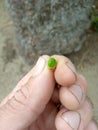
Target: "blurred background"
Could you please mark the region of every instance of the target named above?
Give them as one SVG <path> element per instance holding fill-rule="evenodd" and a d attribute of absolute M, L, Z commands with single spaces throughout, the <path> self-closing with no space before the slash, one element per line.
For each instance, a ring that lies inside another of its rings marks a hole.
<path fill-rule="evenodd" d="M 7 9 L 6 4 L 4 0 L 0 0 L 0 101 L 10 92 L 21 78 L 32 68 L 34 64 L 30 65 L 27 64 L 21 56 L 17 53 L 17 49 L 15 45 L 15 44 L 17 41 L 15 35 L 15 31 L 13 25 L 13 23 L 9 15 L 9 13 Z M 70 54 L 71 55 L 67 55 L 73 62 L 75 64 L 78 71 L 80 73 L 84 75 L 87 81 L 88 85 L 88 94 L 94 105 L 94 117 L 97 121 L 98 123 L 98 33 L 91 30 L 87 30 L 87 39 L 84 46 L 83 47 L 79 52 Z M 98 0 L 95 1 L 95 6 L 98 7 Z"/>

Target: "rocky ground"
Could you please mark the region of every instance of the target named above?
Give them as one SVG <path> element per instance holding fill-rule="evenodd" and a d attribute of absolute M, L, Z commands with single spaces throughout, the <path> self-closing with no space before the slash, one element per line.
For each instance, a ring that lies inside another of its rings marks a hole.
<path fill-rule="evenodd" d="M 1 100 L 13 89 L 16 84 L 21 78 L 24 75 L 28 72 L 33 65 L 31 66 L 28 65 L 19 55 L 15 46 L 16 41 L 13 24 L 10 17 L 9 16 L 8 11 L 4 2 L 4 0 L 1 0 L 0 3 L 0 100 Z M 87 34 L 87 40 L 80 52 L 76 53 L 73 53 L 67 56 L 70 57 L 76 66 L 78 71 L 86 77 L 88 84 L 88 94 L 92 101 L 94 105 L 94 114 L 95 118 L 97 121 L 98 123 L 98 33 Z"/>

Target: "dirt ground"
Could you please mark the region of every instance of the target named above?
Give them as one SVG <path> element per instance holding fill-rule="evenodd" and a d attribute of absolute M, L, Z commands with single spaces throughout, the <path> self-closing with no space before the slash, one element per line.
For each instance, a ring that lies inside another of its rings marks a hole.
<path fill-rule="evenodd" d="M 17 53 L 16 48 L 14 44 L 17 42 L 15 38 L 15 36 L 13 24 L 10 17 L 9 16 L 8 11 L 4 2 L 4 0 L 1 0 L 0 3 L 0 101 L 12 90 L 17 83 L 22 77 L 24 75 L 28 72 L 33 65 L 31 66 L 28 65 Z M 87 36 L 87 40 L 80 52 L 71 54 L 72 55 L 68 55 L 72 60 L 74 64 L 75 64 L 78 71 L 79 72 L 84 75 L 88 83 L 88 94 L 92 101 L 94 105 L 94 117 L 97 121 L 98 123 L 98 33 L 96 34 L 92 34 Z"/>

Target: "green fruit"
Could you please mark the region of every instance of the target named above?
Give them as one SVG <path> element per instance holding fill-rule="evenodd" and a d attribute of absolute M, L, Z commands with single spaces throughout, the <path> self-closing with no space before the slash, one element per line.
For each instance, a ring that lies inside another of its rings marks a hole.
<path fill-rule="evenodd" d="M 55 69 L 57 65 L 57 62 L 55 58 L 50 58 L 48 61 L 48 68 L 51 69 Z"/>

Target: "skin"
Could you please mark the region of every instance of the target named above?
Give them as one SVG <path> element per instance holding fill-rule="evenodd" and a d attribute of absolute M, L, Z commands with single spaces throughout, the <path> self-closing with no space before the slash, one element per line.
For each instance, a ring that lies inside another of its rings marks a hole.
<path fill-rule="evenodd" d="M 21 79 L 14 89 L 2 102 L 0 106 L 0 129 L 5 130 L 58 130 L 74 130 L 71 125 L 62 118 L 63 113 L 64 114 L 73 117 L 73 123 L 76 117 L 71 115 L 73 113 L 78 113 L 81 119 L 81 123 L 80 121 L 78 126 L 77 130 L 98 130 L 97 126 L 93 120 L 92 117 L 92 106 L 89 100 L 86 95 L 87 91 L 87 84 L 84 78 L 84 77 L 77 73 L 74 66 L 71 61 L 67 58 L 63 56 L 55 55 L 51 56 L 56 59 L 58 63 L 56 68 L 55 71 L 51 71 L 47 66 L 47 63 L 50 57 L 46 55 L 45 55 L 41 57 L 45 60 L 45 64 L 43 68 L 39 73 L 38 69 L 39 65 L 38 64 L 34 66 L 34 67 L 26 76 Z M 80 102 L 79 98 L 79 94 L 78 92 L 75 96 L 76 91 L 72 92 L 71 90 L 72 86 L 77 84 L 81 87 L 82 93 L 82 98 Z M 60 104 L 62 105 L 58 108 L 57 109 L 57 104 L 61 103 Z"/>

